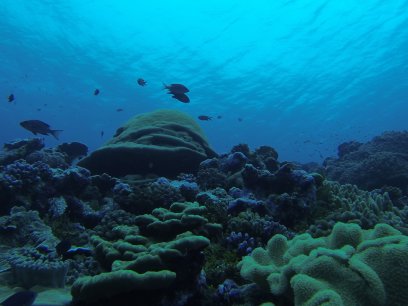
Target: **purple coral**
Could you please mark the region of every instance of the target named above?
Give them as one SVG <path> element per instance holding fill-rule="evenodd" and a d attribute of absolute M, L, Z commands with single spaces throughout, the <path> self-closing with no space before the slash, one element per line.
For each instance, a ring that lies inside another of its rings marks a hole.
<path fill-rule="evenodd" d="M 227 245 L 232 246 L 230 247 L 236 248 L 238 254 L 241 256 L 250 254 L 254 248 L 258 246 L 258 244 L 255 238 L 250 236 L 248 233 L 236 232 L 234 231 L 230 233 L 230 234 L 226 239 Z"/>

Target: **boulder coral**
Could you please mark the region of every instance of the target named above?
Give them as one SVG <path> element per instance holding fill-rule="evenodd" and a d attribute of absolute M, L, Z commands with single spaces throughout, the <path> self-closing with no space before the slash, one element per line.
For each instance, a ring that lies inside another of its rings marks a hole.
<path fill-rule="evenodd" d="M 273 302 L 285 300 L 285 304 L 304 305 L 408 305 L 408 237 L 387 224 L 379 224 L 370 230 L 363 230 L 356 224 L 337 223 L 329 236 L 315 239 L 308 234 L 302 234 L 288 241 L 286 237 L 278 234 L 269 240 L 266 249 L 260 248 L 255 249 L 251 255 L 244 257 L 240 264 L 241 276 L 255 283 L 266 292 L 270 292 Z"/>
<path fill-rule="evenodd" d="M 334 180 L 344 184 L 348 183 L 357 185 L 360 189 L 371 190 L 388 186 L 394 186 L 400 188 L 406 195 L 408 191 L 408 131 L 402 132 L 386 132 L 379 136 L 375 137 L 370 141 L 363 144 L 352 142 L 341 144 L 338 149 L 338 158 L 327 158 L 324 163 L 326 175 L 330 180 Z"/>
<path fill-rule="evenodd" d="M 103 146 L 95 151 L 89 156 L 81 160 L 78 164 L 94 173 L 106 173 L 116 176 L 124 176 L 130 174 L 146 175 L 151 174 L 162 176 L 174 177 L 183 172 L 191 173 L 197 171 L 199 165 L 203 160 L 216 156 L 215 152 L 211 149 L 203 132 L 193 118 L 181 112 L 173 110 L 159 110 L 149 113 L 142 114 L 134 117 L 116 131 L 115 136 Z"/>

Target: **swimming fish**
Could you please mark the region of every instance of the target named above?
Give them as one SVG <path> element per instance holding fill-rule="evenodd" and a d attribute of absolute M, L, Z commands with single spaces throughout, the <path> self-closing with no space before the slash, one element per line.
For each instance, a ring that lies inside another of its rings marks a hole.
<path fill-rule="evenodd" d="M 140 78 L 137 80 L 138 85 L 143 86 L 145 86 L 147 83 L 144 79 Z"/>
<path fill-rule="evenodd" d="M 104 131 L 102 131 L 100 132 L 101 138 L 104 136 Z"/>
<path fill-rule="evenodd" d="M 223 116 L 219 115 L 218 114 L 217 119 L 221 119 L 222 117 Z"/>
<path fill-rule="evenodd" d="M 122 112 L 124 110 L 121 108 L 116 109 L 117 112 Z"/>
<path fill-rule="evenodd" d="M 65 253 L 71 248 L 71 242 L 68 240 L 65 239 L 61 241 L 56 245 L 56 251 L 58 255 L 64 257 Z"/>
<path fill-rule="evenodd" d="M 21 291 L 12 295 L 5 300 L 0 303 L 1 306 L 31 306 L 34 302 L 37 296 L 37 293 L 30 291 Z"/>
<path fill-rule="evenodd" d="M 95 96 L 99 94 L 100 92 L 100 90 L 99 89 L 95 89 L 94 94 Z"/>
<path fill-rule="evenodd" d="M 184 103 L 189 103 L 190 101 L 189 97 L 183 93 L 178 93 L 176 94 L 172 94 L 172 96 L 173 98 L 178 100 Z"/>
<path fill-rule="evenodd" d="M 174 84 L 166 85 L 164 82 L 163 84 L 165 89 L 169 90 L 169 93 L 174 94 L 184 94 L 190 91 L 189 90 L 186 86 L 185 86 L 181 84 Z"/>
<path fill-rule="evenodd" d="M 25 121 L 20 122 L 21 126 L 26 129 L 33 133 L 35 135 L 39 134 L 44 135 L 51 135 L 55 137 L 58 141 L 58 137 L 62 130 L 52 130 L 48 124 L 39 120 L 27 120 Z"/>
<path fill-rule="evenodd" d="M 8 102 L 10 103 L 14 101 L 15 99 L 14 94 L 10 94 L 8 97 Z"/>
<path fill-rule="evenodd" d="M 199 120 L 208 121 L 212 119 L 212 117 L 204 115 L 202 115 L 198 116 L 198 118 Z"/>
<path fill-rule="evenodd" d="M 238 118 L 238 121 L 241 122 L 243 121 L 243 118 Z"/>

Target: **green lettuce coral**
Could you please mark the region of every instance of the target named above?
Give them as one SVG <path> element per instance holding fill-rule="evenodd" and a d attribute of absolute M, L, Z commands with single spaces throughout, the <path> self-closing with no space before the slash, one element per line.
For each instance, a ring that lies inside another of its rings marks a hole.
<path fill-rule="evenodd" d="M 266 249 L 260 248 L 255 249 L 251 255 L 243 258 L 239 265 L 242 277 L 259 285 L 262 289 L 271 293 L 274 301 L 281 299 L 291 300 L 295 305 L 345 305 L 349 306 L 380 305 L 408 305 L 408 237 L 387 224 L 379 224 L 370 230 L 363 230 L 356 224 L 337 223 L 334 227 L 332 232 L 328 237 L 313 238 L 308 234 L 302 234 L 290 240 L 281 235 L 276 235 L 269 240 Z"/>

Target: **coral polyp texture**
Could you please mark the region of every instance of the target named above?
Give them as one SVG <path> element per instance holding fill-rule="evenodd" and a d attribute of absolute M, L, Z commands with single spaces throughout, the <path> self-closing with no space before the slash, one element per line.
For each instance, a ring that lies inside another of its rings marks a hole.
<path fill-rule="evenodd" d="M 207 158 L 216 156 L 215 152 L 211 149 L 205 136 L 199 125 L 188 115 L 179 111 L 171 110 L 160 110 L 136 116 L 117 130 L 113 138 L 90 155 L 79 162 L 80 166 L 90 169 L 94 173 L 108 173 L 112 175 L 121 176 L 129 174 L 138 174 L 142 175 L 153 174 L 173 177 L 182 172 L 189 172 L 197 170 L 199 163 Z"/>
<path fill-rule="evenodd" d="M 301 234 L 290 240 L 281 235 L 276 235 L 270 239 L 265 249 L 261 248 L 255 249 L 251 255 L 244 257 L 240 264 L 241 276 L 257 284 L 263 290 L 270 293 L 271 301 L 287 301 L 286 304 L 306 305 L 406 305 L 408 301 L 408 237 L 386 224 L 377 224 L 373 230 L 363 230 L 357 225 L 353 224 L 337 223 L 329 236 L 315 239 L 308 234 Z"/>

